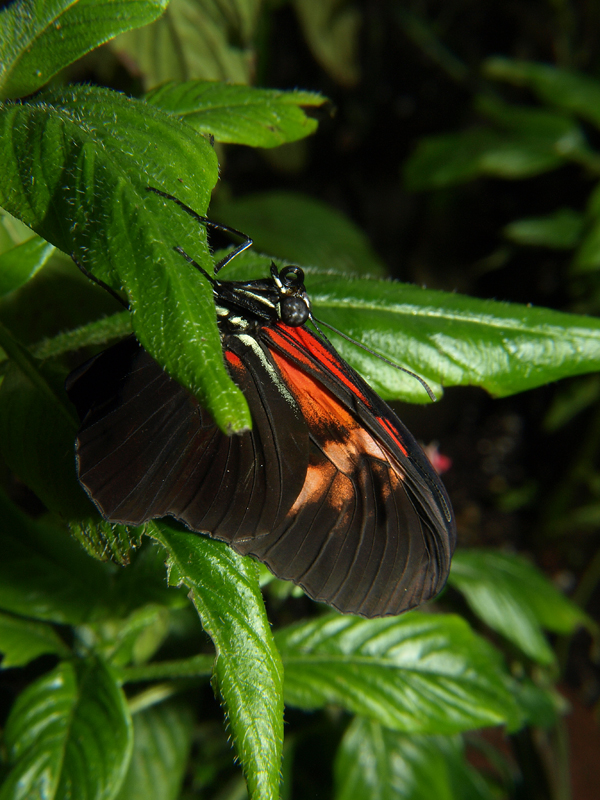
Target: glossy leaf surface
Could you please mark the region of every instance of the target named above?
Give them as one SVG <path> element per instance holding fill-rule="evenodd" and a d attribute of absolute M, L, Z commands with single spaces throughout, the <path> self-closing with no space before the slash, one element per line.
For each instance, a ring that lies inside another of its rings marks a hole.
<path fill-rule="evenodd" d="M 285 702 L 307 710 L 333 704 L 342 706 L 345 710 L 371 718 L 392 729 L 413 733 L 452 733 L 467 729 L 517 721 L 517 711 L 512 697 L 504 683 L 500 661 L 489 645 L 473 633 L 461 618 L 448 615 L 428 615 L 417 612 L 409 612 L 399 617 L 371 620 L 329 615 L 282 630 L 275 636 L 285 668 Z"/>
<path fill-rule="evenodd" d="M 250 796 L 255 800 L 264 800 L 276 797 L 278 792 L 283 733 L 282 666 L 275 646 L 259 588 L 256 568 L 252 560 L 241 557 L 225 544 L 178 530 L 163 522 L 154 522 L 151 527 L 152 534 L 164 545 L 169 554 L 170 582 L 184 583 L 190 589 L 204 629 L 211 636 L 217 652 L 214 675 L 225 707 L 237 752 L 245 773 Z"/>
<path fill-rule="evenodd" d="M 17 698 L 6 723 L 5 740 L 11 770 L 0 788 L 0 800 L 17 800 L 34 797 L 79 800 L 108 800 L 114 797 L 122 782 L 128 766 L 132 745 L 132 726 L 124 695 L 106 665 L 94 658 L 83 661 L 65 662 L 27 687 Z"/>

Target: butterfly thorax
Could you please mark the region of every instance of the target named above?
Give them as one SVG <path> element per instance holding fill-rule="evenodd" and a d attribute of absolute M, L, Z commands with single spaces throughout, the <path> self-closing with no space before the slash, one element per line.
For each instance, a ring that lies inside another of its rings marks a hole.
<path fill-rule="evenodd" d="M 304 287 L 304 273 L 299 267 L 291 266 L 283 268 L 280 273 L 273 263 L 271 269 L 272 278 L 243 282 L 228 282 L 214 281 L 213 286 L 217 315 L 221 332 L 226 334 L 245 333 L 252 333 L 262 326 L 282 322 L 292 327 L 298 327 L 304 324 L 310 316 L 310 303 Z"/>

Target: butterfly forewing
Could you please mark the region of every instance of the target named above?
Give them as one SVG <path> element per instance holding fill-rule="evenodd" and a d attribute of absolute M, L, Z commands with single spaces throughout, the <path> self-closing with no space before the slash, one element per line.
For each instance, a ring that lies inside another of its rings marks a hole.
<path fill-rule="evenodd" d="M 276 303 L 282 283 L 274 266 L 271 279 L 243 284 L 215 282 L 224 358 L 232 377 L 247 399 L 253 420 L 253 430 L 226 437 L 194 397 L 165 373 L 132 337 L 99 355 L 71 375 L 66 386 L 83 422 L 77 440 L 79 480 L 106 519 L 136 525 L 153 518 L 172 515 L 194 531 L 205 532 L 232 545 L 239 553 L 255 555 L 279 577 L 296 581 L 311 596 L 343 611 L 371 617 L 400 613 L 434 596 L 444 586 L 455 541 L 454 521 L 446 491 L 416 442 L 389 408 L 328 344 L 301 324 L 287 325 L 279 318 Z M 298 296 L 305 296 L 302 282 L 294 283 Z"/>

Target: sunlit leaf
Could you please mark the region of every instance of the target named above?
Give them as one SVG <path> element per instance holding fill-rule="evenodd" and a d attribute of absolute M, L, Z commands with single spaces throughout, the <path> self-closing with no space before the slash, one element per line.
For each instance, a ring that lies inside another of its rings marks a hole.
<path fill-rule="evenodd" d="M 206 247 L 206 231 L 174 204 L 147 191 L 149 186 L 162 188 L 203 213 L 217 178 L 217 159 L 208 140 L 169 114 L 109 90 L 80 86 L 39 96 L 28 104 L 6 104 L 0 108 L 0 155 L 5 173 L 0 182 L 0 203 L 64 252 L 75 255 L 85 268 L 116 290 L 126 289 L 133 315 L 133 328 L 140 342 L 182 383 L 200 397 L 223 429 L 240 429 L 250 425 L 247 406 L 241 393 L 233 384 L 224 366 L 210 285 L 172 247 L 181 246 L 210 272 L 213 264 Z"/>
<path fill-rule="evenodd" d="M 152 523 L 153 534 L 168 550 L 172 581 L 180 582 L 189 587 L 204 628 L 213 640 L 216 650 L 215 675 L 239 758 L 243 767 L 250 794 L 254 800 L 269 800 L 278 793 L 283 734 L 282 668 L 261 597 L 256 568 L 252 559 L 240 557 L 226 544 L 178 530 L 164 522 Z"/>
<path fill-rule="evenodd" d="M 200 132 L 214 136 L 216 141 L 260 147 L 274 147 L 306 137 L 317 129 L 318 122 L 305 113 L 306 108 L 322 106 L 326 101 L 325 97 L 317 93 L 297 91 L 286 92 L 235 85 L 218 82 L 188 81 L 167 83 L 148 93 L 145 100 L 152 105 L 179 116 Z"/>
<path fill-rule="evenodd" d="M 413 733 L 450 733 L 506 722 L 512 725 L 519 718 L 513 698 L 505 685 L 501 663 L 488 644 L 473 633 L 464 620 L 456 616 L 410 612 L 400 617 L 368 620 L 347 616 L 326 616 L 282 630 L 275 636 L 285 668 L 285 702 L 308 710 L 330 704 L 340 705 L 348 711 L 366 716 L 396 730 Z"/>
<path fill-rule="evenodd" d="M 162 14 L 169 0 L 119 0 L 110 3 L 92 0 L 17 0 L 0 11 L 0 97 L 14 98 L 32 94 L 46 84 L 53 75 L 86 53 L 125 31 L 148 24 Z"/>

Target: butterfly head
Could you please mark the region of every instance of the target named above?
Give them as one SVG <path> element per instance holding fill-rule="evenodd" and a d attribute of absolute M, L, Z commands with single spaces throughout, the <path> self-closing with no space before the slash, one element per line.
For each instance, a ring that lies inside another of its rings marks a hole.
<path fill-rule="evenodd" d="M 304 324 L 311 317 L 311 310 L 310 301 L 307 295 L 304 284 L 304 272 L 299 266 L 286 266 L 280 272 L 272 262 L 271 267 L 271 275 L 279 291 L 280 297 L 279 306 L 281 319 L 287 326 L 298 327 Z"/>

